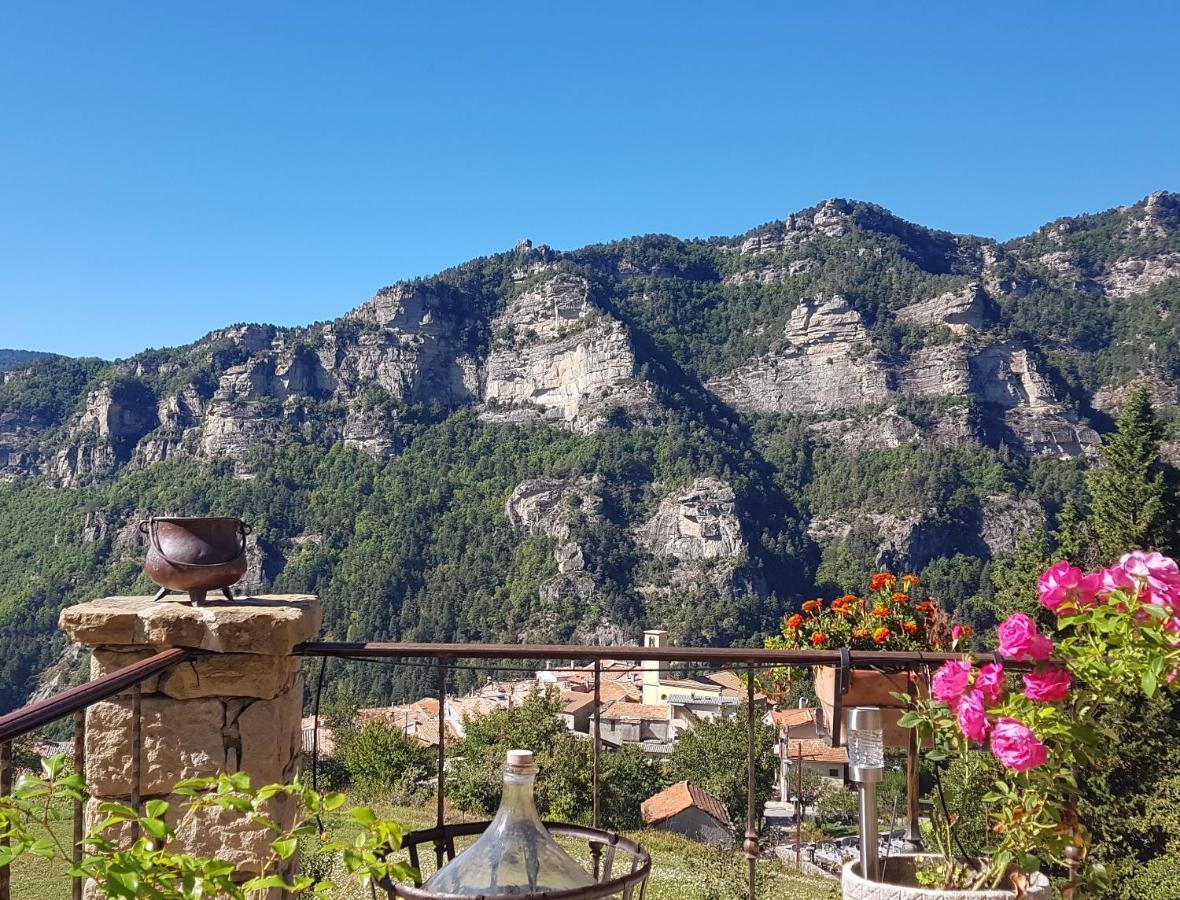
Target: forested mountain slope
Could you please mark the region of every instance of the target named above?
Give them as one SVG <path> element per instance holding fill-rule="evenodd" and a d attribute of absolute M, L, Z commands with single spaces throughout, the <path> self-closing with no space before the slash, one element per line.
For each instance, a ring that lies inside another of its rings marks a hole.
<path fill-rule="evenodd" d="M 19 703 L 63 648 L 54 628 L 59 607 L 100 593 L 149 587 L 137 577 L 143 550 L 134 522 L 148 514 L 239 514 L 255 525 L 248 588 L 320 592 L 326 603 L 326 635 L 334 638 L 621 642 L 656 624 L 686 644 L 755 641 L 806 595 L 851 586 L 879 565 L 918 571 L 939 595 L 982 628 L 992 621 L 993 570 L 1010 558 L 1022 536 L 1050 526 L 1065 500 L 1082 492 L 1081 475 L 1128 383 L 1147 376 L 1165 419 L 1174 418 L 1180 362 L 1180 195 L 1158 193 L 1132 206 L 1058 222 L 1007 244 L 921 228 L 870 204 L 835 199 L 736 237 L 694 241 L 651 235 L 564 253 L 531 244 L 384 290 L 343 318 L 298 329 L 236 324 L 179 349 L 151 350 L 117 363 L 52 357 L 0 375 L 0 709 Z M 382 670 L 367 687 L 373 694 L 410 687 Z"/>
<path fill-rule="evenodd" d="M 41 352 L 16 349 L 0 349 L 0 372 L 7 371 L 29 365 L 37 360 L 52 356 L 53 354 Z"/>

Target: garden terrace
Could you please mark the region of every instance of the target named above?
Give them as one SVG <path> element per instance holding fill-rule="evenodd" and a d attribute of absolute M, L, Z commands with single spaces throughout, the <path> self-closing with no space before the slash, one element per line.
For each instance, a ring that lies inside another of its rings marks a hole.
<path fill-rule="evenodd" d="M 358 660 L 398 666 L 428 666 L 433 668 L 441 721 L 445 721 L 449 680 L 457 669 L 502 671 L 544 661 L 586 668 L 595 700 L 592 716 L 593 776 L 593 827 L 599 827 L 602 689 L 604 666 L 614 670 L 651 661 L 724 669 L 747 676 L 771 669 L 828 665 L 845 670 L 908 671 L 927 678 L 931 668 L 959 655 L 944 653 L 723 648 L 415 643 L 340 643 L 307 641 L 289 648 L 287 663 L 302 658 L 318 659 L 312 690 L 316 727 L 312 742 L 313 779 L 316 774 L 320 692 L 332 660 Z M 191 666 L 211 665 L 219 654 L 207 648 L 168 647 L 58 694 L 0 717 L 0 793 L 11 793 L 13 782 L 13 741 L 59 720 L 73 720 L 73 763 L 78 772 L 93 772 L 93 760 L 87 760 L 87 710 L 118 697 L 128 701 L 129 764 L 125 772 L 130 781 L 129 804 L 135 808 L 159 788 L 145 784 L 145 686 Z M 750 896 L 754 897 L 755 869 L 759 855 L 758 817 L 754 799 L 754 716 L 748 716 L 746 839 L 742 848 L 749 863 Z M 443 825 L 447 787 L 447 729 L 440 727 L 436 750 L 436 825 Z M 77 801 L 73 813 L 73 840 L 76 860 L 84 833 L 84 802 Z M 907 814 L 916 822 L 915 765 L 911 764 Z M 0 900 L 11 900 L 10 870 L 0 868 Z M 744 703 L 754 705 L 755 680 L 746 678 Z M 83 897 L 82 878 L 72 879 L 72 897 Z M 1028 667 L 1016 661 L 1004 661 L 1011 671 Z"/>

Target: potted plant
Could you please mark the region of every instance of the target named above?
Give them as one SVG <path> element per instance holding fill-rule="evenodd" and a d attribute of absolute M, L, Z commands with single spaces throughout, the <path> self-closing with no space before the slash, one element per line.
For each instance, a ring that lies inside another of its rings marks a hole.
<path fill-rule="evenodd" d="M 904 860 L 899 870 L 892 859 L 884 878 L 891 881 L 908 870 L 911 883 L 898 897 L 942 897 L 944 891 L 1000 892 L 997 896 L 1039 898 L 1051 896 L 1043 869 L 1072 872 L 1060 894 L 1067 900 L 1106 883 L 1103 867 L 1089 858 L 1089 832 L 1077 813 L 1078 771 L 1100 769 L 1118 749 L 1117 737 L 1105 720 L 1108 712 L 1138 694 L 1150 698 L 1161 690 L 1175 691 L 1180 662 L 1180 570 L 1172 559 L 1135 550 L 1110 567 L 1086 574 L 1064 561 L 1044 571 L 1037 584 L 1042 605 L 1056 618 L 1050 634 L 1043 634 L 1030 616 L 1014 612 L 998 628 L 998 651 L 1007 659 L 1033 664 L 1018 680 L 997 661 L 977 666 L 968 658 L 947 662 L 931 677 L 930 698 L 917 701 L 901 722 L 935 741 L 928 758 L 941 762 L 958 759 L 968 764 L 974 754 L 989 752 L 998 763 L 1001 775 L 982 799 L 987 804 L 993 843 L 985 859 L 967 859 L 955 843 L 955 815 L 944 811 L 945 832 L 930 834 L 940 853 L 930 858 Z M 867 884 L 851 866 L 844 870 L 845 897 L 864 897 Z"/>
<path fill-rule="evenodd" d="M 886 571 L 872 575 L 864 597 L 848 593 L 826 604 L 821 598 L 803 602 L 801 611 L 784 618 L 780 635 L 766 640 L 766 647 L 791 649 L 934 650 L 971 637 L 968 630 L 958 627 L 953 638 L 945 614 L 933 599 L 919 595 L 920 579 L 910 573 L 899 578 Z M 921 695 L 926 686 L 906 673 L 860 669 L 847 672 L 847 687 L 838 705 L 840 673 L 836 666 L 816 666 L 813 671 L 815 692 L 830 728 L 838 706 L 880 706 L 885 712 L 885 739 L 887 746 L 906 747 L 909 733 L 897 723 L 908 704 L 898 700 L 896 694 L 908 694 L 911 687 Z"/>

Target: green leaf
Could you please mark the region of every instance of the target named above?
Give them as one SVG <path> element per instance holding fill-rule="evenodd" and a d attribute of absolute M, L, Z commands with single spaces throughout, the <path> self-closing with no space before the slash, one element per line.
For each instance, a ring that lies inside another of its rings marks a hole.
<path fill-rule="evenodd" d="M 146 802 L 145 807 L 145 813 L 147 817 L 157 819 L 163 818 L 169 807 L 169 802 L 162 800 L 154 799 Z"/>
<path fill-rule="evenodd" d="M 1158 683 L 1155 673 L 1150 670 L 1146 670 L 1142 673 L 1140 681 L 1143 692 L 1148 698 L 1154 697 Z"/>
<path fill-rule="evenodd" d="M 355 807 L 348 811 L 348 817 L 365 828 L 371 826 L 378 820 L 373 810 L 367 807 Z"/>
<path fill-rule="evenodd" d="M 324 796 L 322 801 L 324 810 L 330 812 L 340 808 L 346 801 L 346 796 L 342 793 L 337 792 L 331 793 Z"/>
<path fill-rule="evenodd" d="M 140 820 L 143 830 L 159 841 L 164 841 L 168 833 L 168 828 L 163 820 L 151 818 L 145 818 Z"/>
<path fill-rule="evenodd" d="M 288 859 L 295 852 L 298 842 L 296 838 L 292 837 L 277 838 L 271 842 L 271 846 L 279 857 L 284 860 Z"/>

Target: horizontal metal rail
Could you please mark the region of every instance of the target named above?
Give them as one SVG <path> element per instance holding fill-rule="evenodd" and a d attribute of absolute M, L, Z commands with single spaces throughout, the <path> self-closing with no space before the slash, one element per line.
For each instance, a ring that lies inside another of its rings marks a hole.
<path fill-rule="evenodd" d="M 54 695 L 44 700 L 21 708 L 0 717 L 0 744 L 22 736 L 56 720 L 80 711 L 93 704 L 116 695 L 192 657 L 197 652 L 184 648 L 170 648 L 104 676 Z"/>
<path fill-rule="evenodd" d="M 840 650 L 789 650 L 743 647 L 664 647 L 465 643 L 307 642 L 297 646 L 294 651 L 296 655 L 353 658 L 508 659 L 557 659 L 571 661 L 591 660 L 690 662 L 724 665 L 760 665 L 770 667 L 828 665 L 839 665 L 843 656 Z M 921 651 L 869 651 L 853 650 L 848 652 L 849 666 L 858 669 L 908 669 L 962 659 L 965 654 Z M 992 654 L 969 654 L 979 663 L 999 661 L 1010 671 L 1028 671 L 1033 667 L 1030 662 L 1009 659 Z"/>

